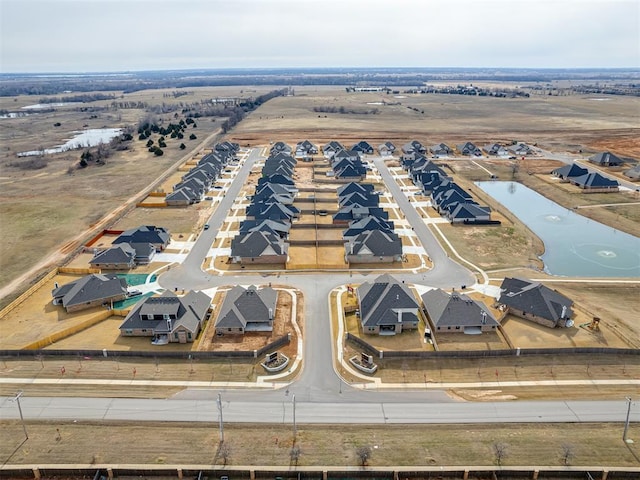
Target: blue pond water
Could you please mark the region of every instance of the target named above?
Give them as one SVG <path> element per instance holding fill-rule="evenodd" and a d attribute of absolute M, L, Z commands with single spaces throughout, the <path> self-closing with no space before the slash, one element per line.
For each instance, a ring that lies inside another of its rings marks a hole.
<path fill-rule="evenodd" d="M 477 182 L 478 186 L 514 214 L 538 236 L 545 243 L 545 252 L 541 258 L 544 263 L 546 272 L 554 275 L 567 276 L 611 277 L 640 277 L 640 239 L 582 216 L 555 203 L 523 185 L 513 182 Z"/>

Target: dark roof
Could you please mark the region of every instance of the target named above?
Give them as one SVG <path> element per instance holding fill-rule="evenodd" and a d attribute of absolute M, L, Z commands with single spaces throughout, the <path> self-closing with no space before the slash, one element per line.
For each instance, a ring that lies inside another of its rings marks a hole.
<path fill-rule="evenodd" d="M 501 295 L 498 301 L 503 304 L 548 320 L 556 323 L 561 319 L 566 319 L 571 318 L 573 301 L 558 292 L 547 287 L 538 282 L 533 282 L 517 278 L 510 278 L 508 277 L 503 280 L 501 287 Z"/>
<path fill-rule="evenodd" d="M 492 325 L 497 326 L 498 322 L 485 305 L 472 299 L 466 295 L 455 292 L 450 295 L 440 289 L 432 289 L 421 296 L 427 313 L 432 322 L 435 327 L 453 327 L 457 326 L 464 327 L 481 327 L 485 325 Z"/>
<path fill-rule="evenodd" d="M 140 226 L 138 227 L 127 230 L 117 237 L 113 242 L 113 244 L 122 243 L 147 243 L 168 245 L 170 238 L 169 232 L 164 227 L 148 226 Z"/>
<path fill-rule="evenodd" d="M 168 290 L 158 297 L 148 297 L 141 300 L 134 306 L 121 325 L 119 330 L 149 328 L 156 333 L 168 334 L 183 326 L 194 334 L 205 318 L 211 303 L 211 298 L 202 292 L 198 291 L 191 291 L 182 297 L 178 297 L 172 292 Z M 170 322 L 171 329 L 166 319 L 150 319 L 142 318 L 143 314 L 161 316 L 166 314 L 173 317 Z"/>
<path fill-rule="evenodd" d="M 602 165 L 620 165 L 623 163 L 622 159 L 617 156 L 609 151 L 604 151 L 606 152 L 601 152 L 590 157 L 589 160 L 594 163 Z"/>
<path fill-rule="evenodd" d="M 418 321 L 417 312 L 419 306 L 411 292 L 406 285 L 401 284 L 390 275 L 386 274 L 380 276 L 372 283 L 366 282 L 359 286 L 357 290 L 360 307 L 361 320 L 363 327 L 369 327 L 387 325 L 394 325 L 402 321 Z"/>
<path fill-rule="evenodd" d="M 268 219 L 258 219 L 256 220 L 245 220 L 241 222 L 239 230 L 241 234 L 249 233 L 255 231 L 268 231 L 285 235 L 290 231 L 291 226 L 288 222 Z"/>
<path fill-rule="evenodd" d="M 480 206 L 476 204 L 472 203 L 459 203 L 452 211 L 450 215 L 450 219 L 474 219 L 480 217 L 484 217 L 490 214 L 490 207 L 486 206 Z"/>
<path fill-rule="evenodd" d="M 362 193 L 370 192 L 371 194 L 374 190 L 374 186 L 373 184 L 353 182 L 350 182 L 337 188 L 337 192 L 339 197 L 358 191 Z"/>
<path fill-rule="evenodd" d="M 91 274 L 74 281 L 66 284 L 52 290 L 52 298 L 61 298 L 63 307 L 66 308 L 99 300 L 107 300 L 112 298 L 126 295 L 127 291 L 127 283 L 124 278 L 120 278 L 115 275 L 99 274 Z"/>
<path fill-rule="evenodd" d="M 596 172 L 592 172 L 572 179 L 572 182 L 580 186 L 595 188 L 605 187 L 609 188 L 614 187 L 619 187 L 618 181 L 607 178 Z"/>
<path fill-rule="evenodd" d="M 131 245 L 124 243 L 112 247 L 103 251 L 97 252 L 89 262 L 91 264 L 114 264 L 131 263 L 134 261 L 136 254 L 136 250 Z"/>
<path fill-rule="evenodd" d="M 269 320 L 273 320 L 275 314 L 277 299 L 277 291 L 269 287 L 264 287 L 258 290 L 255 286 L 251 286 L 246 289 L 241 286 L 236 286 L 227 292 L 219 313 L 215 323 L 215 328 L 246 328 L 248 323 L 259 322 L 261 323 Z"/>
<path fill-rule="evenodd" d="M 372 230 L 361 233 L 345 245 L 347 255 L 360 255 L 369 254 L 375 256 L 395 256 L 402 255 L 402 241 L 394 232 L 385 232 L 377 230 Z"/>
<path fill-rule="evenodd" d="M 231 241 L 231 256 L 236 257 L 258 257 L 264 254 L 267 250 L 272 249 L 275 255 L 285 255 L 287 250 L 286 246 L 276 234 L 255 231 L 250 233 L 238 235 Z"/>
<path fill-rule="evenodd" d="M 562 178 L 577 177 L 588 174 L 588 170 L 574 163 L 573 164 L 560 167 L 552 171 L 553 174 L 557 176 Z"/>

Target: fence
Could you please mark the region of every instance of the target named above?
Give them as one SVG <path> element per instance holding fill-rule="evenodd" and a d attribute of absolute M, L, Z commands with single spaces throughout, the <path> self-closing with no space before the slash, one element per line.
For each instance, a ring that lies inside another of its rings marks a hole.
<path fill-rule="evenodd" d="M 63 267 L 58 267 L 58 273 L 65 274 L 75 274 L 80 275 L 97 274 L 101 273 L 101 269 L 97 268 L 85 268 Z"/>
<path fill-rule="evenodd" d="M 38 350 L 93 326 L 112 316 L 113 312 L 111 311 L 103 311 L 79 324 L 54 333 L 24 346 L 23 349 L 32 350 Z"/>
<path fill-rule="evenodd" d="M 291 333 L 286 333 L 288 334 L 282 336 L 269 344 L 256 351 L 256 358 L 262 357 L 265 353 L 273 351 L 283 345 L 289 345 L 291 338 Z"/>
<path fill-rule="evenodd" d="M 56 275 L 58 274 L 58 268 L 54 268 L 53 270 L 48 273 L 23 293 L 19 296 L 12 302 L 0 311 L 0 320 L 16 308 L 28 298 L 37 290 L 39 289 Z"/>
<path fill-rule="evenodd" d="M 605 354 L 616 355 L 624 355 L 631 356 L 640 355 L 640 349 L 629 349 L 602 347 L 549 348 L 510 349 L 494 350 L 462 351 L 393 351 L 387 350 L 381 351 L 364 340 L 347 332 L 346 337 L 347 341 L 376 355 L 381 359 L 412 358 L 422 359 L 441 358 L 481 358 L 515 356 L 558 355 L 581 355 L 586 354 L 601 355 Z"/>

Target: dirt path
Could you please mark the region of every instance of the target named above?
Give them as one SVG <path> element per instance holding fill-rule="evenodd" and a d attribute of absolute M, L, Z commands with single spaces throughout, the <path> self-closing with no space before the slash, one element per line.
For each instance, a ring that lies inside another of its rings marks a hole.
<path fill-rule="evenodd" d="M 184 155 L 146 187 L 129 198 L 119 207 L 108 213 L 97 222 L 70 239 L 66 243 L 25 272 L 0 289 L 0 299 L 11 294 L 26 282 L 35 277 L 42 270 L 60 263 L 79 247 L 87 239 L 95 235 L 126 213 L 129 209 L 133 207 L 169 176 L 175 172 L 179 167 L 200 152 L 220 135 L 220 128 L 209 135 L 188 153 Z"/>

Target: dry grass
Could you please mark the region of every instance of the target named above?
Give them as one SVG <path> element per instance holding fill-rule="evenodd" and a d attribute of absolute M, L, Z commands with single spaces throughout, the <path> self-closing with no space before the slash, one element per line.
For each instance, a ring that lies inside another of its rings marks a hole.
<path fill-rule="evenodd" d="M 401 425 L 362 426 L 358 425 L 298 425 L 296 444 L 301 447 L 300 466 L 358 466 L 356 447 L 369 444 L 374 450 L 368 466 L 496 465 L 492 447 L 495 442 L 506 443 L 508 453 L 503 460 L 502 465 L 549 465 L 562 466 L 562 444 L 572 444 L 575 457 L 571 459 L 571 465 L 638 466 L 638 446 L 627 446 L 620 440 L 621 426 L 613 424 L 559 424 L 455 425 Z M 129 424 L 125 423 L 59 422 L 28 423 L 29 440 L 23 444 L 24 435 L 19 422 L 5 420 L 2 424 L 4 441 L 0 444 L 0 459 L 9 464 L 85 463 L 116 464 L 215 464 L 222 468 L 222 460 L 216 457 L 218 438 L 217 427 L 212 424 L 159 423 Z M 241 425 L 225 424 L 225 444 L 230 447 L 229 466 L 250 465 L 289 466 L 292 437 L 290 425 Z M 640 437 L 640 427 L 631 423 L 629 437 Z"/>

